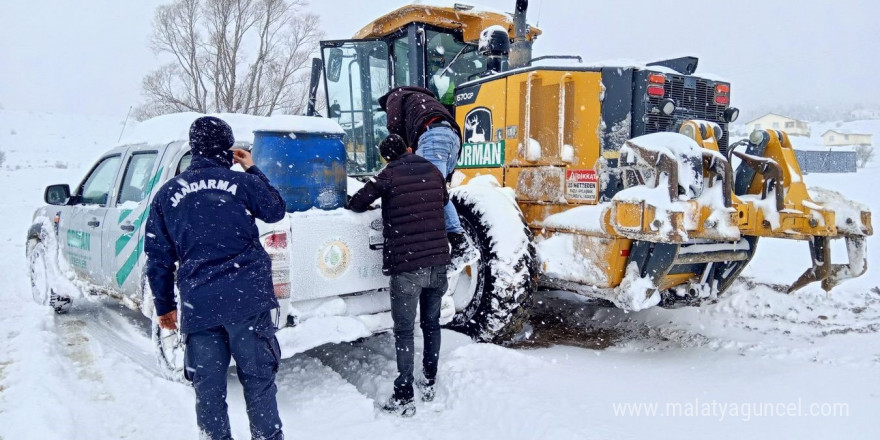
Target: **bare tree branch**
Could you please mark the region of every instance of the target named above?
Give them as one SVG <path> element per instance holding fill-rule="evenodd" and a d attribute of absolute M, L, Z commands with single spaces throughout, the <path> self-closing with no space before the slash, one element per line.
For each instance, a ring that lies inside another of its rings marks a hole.
<path fill-rule="evenodd" d="M 142 88 L 146 102 L 136 110 L 136 117 L 141 118 L 178 111 L 217 112 L 234 112 L 267 115 L 277 112 L 301 113 L 307 103 L 309 59 L 322 35 L 317 16 L 301 12 L 308 3 L 304 0 L 178 0 L 157 8 L 154 18 L 151 45 L 156 53 L 169 56 L 172 62 L 150 73 L 144 78 Z"/>

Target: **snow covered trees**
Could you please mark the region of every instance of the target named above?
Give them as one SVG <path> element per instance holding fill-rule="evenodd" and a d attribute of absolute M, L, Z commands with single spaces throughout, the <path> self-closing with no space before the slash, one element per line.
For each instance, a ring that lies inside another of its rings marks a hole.
<path fill-rule="evenodd" d="M 859 168 L 863 168 L 873 159 L 874 155 L 873 147 L 869 145 L 859 145 L 854 147 Z"/>
<path fill-rule="evenodd" d="M 143 93 L 147 101 L 136 109 L 135 117 L 140 120 L 171 112 L 192 111 L 204 113 L 215 112 L 230 112 L 269 115 L 280 111 L 298 115 L 306 105 L 310 56 L 323 34 L 316 15 L 303 12 L 307 0 L 178 0 L 157 8 L 153 24 L 152 47 L 159 54 L 169 56 L 173 60 L 150 73 L 143 79 Z"/>

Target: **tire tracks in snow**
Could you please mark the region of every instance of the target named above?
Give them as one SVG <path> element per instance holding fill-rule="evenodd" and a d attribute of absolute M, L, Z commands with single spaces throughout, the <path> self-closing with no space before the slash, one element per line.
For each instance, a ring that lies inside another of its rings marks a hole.
<path fill-rule="evenodd" d="M 59 392 L 73 397 L 66 397 L 72 403 L 69 409 L 73 420 L 71 425 L 76 435 L 68 438 L 182 438 L 195 435 L 194 418 L 176 416 L 192 408 L 192 391 L 184 385 L 166 381 L 159 375 L 155 360 L 151 355 L 149 335 L 143 328 L 144 323 L 137 320 L 137 315 L 112 302 L 81 299 L 75 302 L 67 314 L 54 316 L 55 331 L 62 356 L 58 359 L 61 363 L 73 366 L 70 377 Z M 153 416 L 168 421 L 158 426 L 150 421 Z M 151 418 L 143 418 L 145 410 L 151 414 Z M 102 434 L 92 434 L 97 428 Z"/>
<path fill-rule="evenodd" d="M 63 351 L 70 361 L 76 366 L 79 378 L 100 384 L 103 380 L 103 375 L 95 368 L 95 358 L 89 346 L 90 339 L 85 335 L 84 330 L 86 326 L 85 322 L 79 319 L 61 319 L 57 326 L 58 328 Z"/>
<path fill-rule="evenodd" d="M 604 305 L 569 292 L 547 291 L 535 293 L 530 332 L 526 339 L 511 345 L 516 348 L 539 348 L 554 345 L 564 345 L 597 350 L 644 351 L 684 350 L 704 348 L 716 351 L 734 351 L 743 356 L 750 355 L 772 357 L 793 355 L 813 362 L 832 363 L 842 362 L 833 355 L 819 352 L 812 346 L 820 339 L 850 334 L 872 334 L 880 332 L 880 289 L 876 288 L 866 292 L 839 289 L 830 295 L 809 290 L 795 295 L 781 293 L 780 286 L 744 279 L 736 284 L 718 300 L 701 306 L 676 309 L 654 308 L 632 313 Z M 863 358 L 856 361 L 877 364 L 880 354 L 873 354 L 871 359 Z"/>
<path fill-rule="evenodd" d="M 104 347 L 111 349 L 133 361 L 145 370 L 153 374 L 160 375 L 156 358 L 152 348 L 149 332 L 150 324 L 147 319 L 139 314 L 115 303 L 111 299 L 97 302 L 80 301 L 77 312 L 87 323 L 86 332 Z"/>

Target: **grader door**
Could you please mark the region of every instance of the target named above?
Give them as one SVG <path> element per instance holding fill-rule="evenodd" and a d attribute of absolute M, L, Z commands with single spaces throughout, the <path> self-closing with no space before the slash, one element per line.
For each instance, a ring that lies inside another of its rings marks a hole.
<path fill-rule="evenodd" d="M 390 90 L 390 77 L 388 44 L 381 40 L 322 41 L 321 45 L 324 64 L 328 117 L 339 123 L 345 131 L 345 143 L 348 155 L 348 174 L 353 175 L 372 175 L 382 167 L 376 146 L 387 134 L 385 114 L 379 109 L 378 98 Z"/>

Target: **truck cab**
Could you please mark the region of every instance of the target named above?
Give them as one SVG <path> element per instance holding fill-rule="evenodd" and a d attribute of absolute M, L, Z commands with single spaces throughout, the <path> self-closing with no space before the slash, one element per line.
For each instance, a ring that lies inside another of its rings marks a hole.
<path fill-rule="evenodd" d="M 142 268 L 138 261 L 143 251 L 143 226 L 149 211 L 149 195 L 158 183 L 163 170 L 162 160 L 167 148 L 142 144 L 113 148 L 102 156 L 70 194 L 66 203 L 53 206 L 50 211 L 54 210 L 52 217 L 57 224 L 60 250 L 80 279 L 116 296 L 140 290 Z"/>

